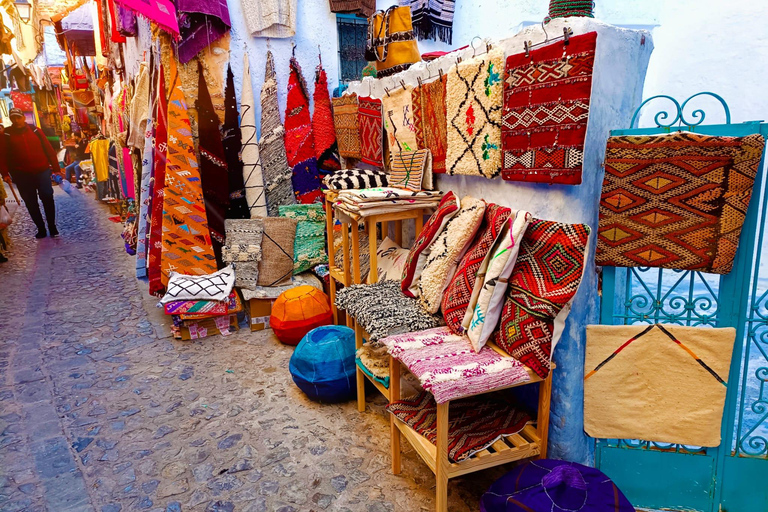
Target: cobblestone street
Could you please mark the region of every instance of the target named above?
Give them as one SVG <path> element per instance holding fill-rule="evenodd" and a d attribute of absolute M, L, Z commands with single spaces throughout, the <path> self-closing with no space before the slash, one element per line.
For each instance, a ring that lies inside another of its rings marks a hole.
<path fill-rule="evenodd" d="M 0 266 L 0 333 L 0 509 L 4 511 L 216 511 L 425 511 L 433 509 L 434 477 L 413 451 L 405 451 L 402 475 L 392 476 L 389 465 L 389 422 L 382 397 L 371 391 L 367 413 L 359 414 L 353 402 L 334 406 L 311 403 L 292 382 L 287 368 L 292 348 L 278 343 L 270 331 L 252 333 L 246 330 L 193 342 L 173 341 L 164 317 L 146 293 L 146 285 L 134 278 L 134 259 L 126 254 L 120 237 L 121 225 L 108 221 L 108 211 L 87 192 L 68 196 L 56 189 L 60 239 L 34 240 L 34 227 L 22 206 L 9 232 L 13 245 L 9 262 Z M 490 471 L 450 481 L 450 511 L 477 510 L 480 495 L 500 472 Z"/>

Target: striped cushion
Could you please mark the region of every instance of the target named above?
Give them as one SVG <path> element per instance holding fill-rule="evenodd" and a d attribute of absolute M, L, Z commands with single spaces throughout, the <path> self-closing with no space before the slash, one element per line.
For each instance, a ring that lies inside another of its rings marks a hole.
<path fill-rule="evenodd" d="M 419 191 L 423 189 L 431 190 L 433 186 L 432 181 L 432 158 L 431 153 L 427 148 L 415 151 L 392 152 L 390 160 L 390 166 L 389 187 L 400 188 L 415 191 Z"/>
<path fill-rule="evenodd" d="M 386 187 L 388 183 L 387 176 L 384 171 L 363 169 L 343 169 L 335 172 L 331 175 L 325 177 L 324 182 L 329 189 L 334 190 L 363 189 L 371 188 Z"/>

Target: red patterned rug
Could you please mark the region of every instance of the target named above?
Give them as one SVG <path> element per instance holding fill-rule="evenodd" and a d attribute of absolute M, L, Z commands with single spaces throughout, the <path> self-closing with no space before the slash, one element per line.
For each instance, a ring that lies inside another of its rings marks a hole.
<path fill-rule="evenodd" d="M 446 89 L 447 78 L 444 76 L 439 79 L 412 89 L 413 119 L 418 147 L 424 149 L 430 149 L 432 156 L 432 165 L 433 173 L 446 173 L 447 138 Z"/>
<path fill-rule="evenodd" d="M 360 141 L 362 162 L 379 167 L 383 167 L 383 128 L 382 105 L 381 100 L 369 97 L 359 97 L 358 116 Z"/>

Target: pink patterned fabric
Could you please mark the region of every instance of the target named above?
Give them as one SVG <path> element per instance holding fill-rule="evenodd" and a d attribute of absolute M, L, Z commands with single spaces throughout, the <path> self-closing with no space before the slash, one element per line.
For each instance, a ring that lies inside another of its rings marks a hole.
<path fill-rule="evenodd" d="M 525 367 L 518 361 L 510 357 L 503 357 L 488 346 L 482 348 L 479 353 L 475 353 L 467 337 L 453 334 L 448 327 L 443 326 L 418 332 L 390 336 L 380 341 L 388 347 L 389 353 L 404 364 L 419 380 L 424 389 L 432 393 L 437 403 L 442 403 L 464 397 L 485 393 L 490 391 L 530 380 Z"/>
<path fill-rule="evenodd" d="M 179 29 L 175 6 L 171 0 L 116 0 L 119 4 L 144 16 L 155 22 L 164 30 L 176 37 L 179 35 Z"/>

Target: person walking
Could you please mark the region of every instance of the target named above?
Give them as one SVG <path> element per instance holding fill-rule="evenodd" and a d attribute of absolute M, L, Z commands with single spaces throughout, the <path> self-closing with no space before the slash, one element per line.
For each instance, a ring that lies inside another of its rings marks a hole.
<path fill-rule="evenodd" d="M 17 187 L 31 218 L 39 229 L 34 238 L 45 238 L 49 232 L 52 237 L 59 236 L 55 221 L 55 211 L 54 194 L 51 178 L 53 170 L 58 171 L 60 167 L 56 154 L 50 143 L 40 129 L 26 123 L 24 114 L 19 108 L 13 108 L 8 112 L 13 126 L 5 130 L 5 142 L 9 175 Z M 38 203 L 38 195 L 43 204 L 48 232 Z"/>

